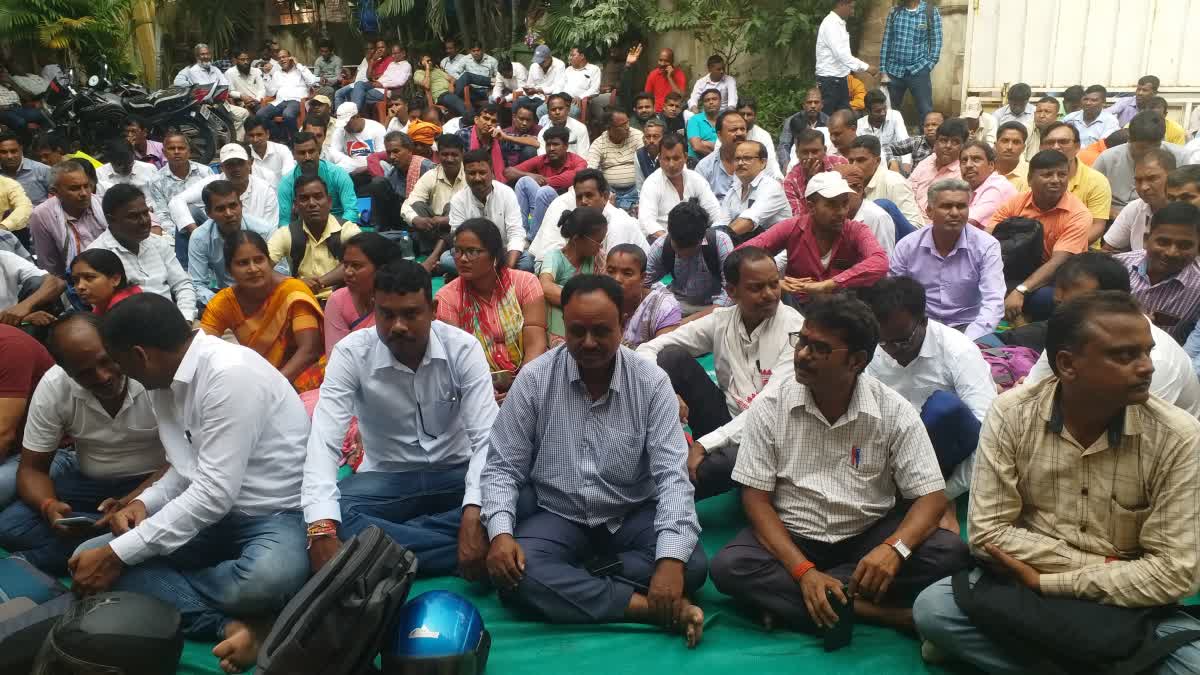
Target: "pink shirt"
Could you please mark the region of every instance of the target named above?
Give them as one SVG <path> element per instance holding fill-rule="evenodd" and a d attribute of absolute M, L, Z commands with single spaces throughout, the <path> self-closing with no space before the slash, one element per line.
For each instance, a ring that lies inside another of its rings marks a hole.
<path fill-rule="evenodd" d="M 758 246 L 774 256 L 785 249 L 788 254 L 785 276 L 820 281 L 832 279 L 839 288 L 870 287 L 885 276 L 888 270 L 888 258 L 868 226 L 858 221 L 846 220 L 840 236 L 831 249 L 828 264 L 822 263 L 820 251 L 813 230 L 811 214 L 780 221 L 764 232 L 744 243 L 739 248 Z"/>
<path fill-rule="evenodd" d="M 373 310 L 360 320 L 360 315 L 354 305 L 353 298 L 348 288 L 343 287 L 338 289 L 331 294 L 326 304 L 324 325 L 325 353 L 328 356 L 336 344 L 347 335 L 357 330 L 375 326 L 375 316 Z"/>
<path fill-rule="evenodd" d="M 914 167 L 909 179 L 909 184 L 915 195 L 916 200 L 925 224 L 931 224 L 927 214 L 927 189 L 936 182 L 947 179 L 961 179 L 960 165 L 957 160 L 939 169 L 936 165 L 937 154 L 932 154 Z"/>
<path fill-rule="evenodd" d="M 1006 177 L 993 171 L 972 194 L 970 199 L 968 219 L 976 226 L 982 228 L 987 224 L 998 207 L 1017 195 L 1017 189 Z"/>

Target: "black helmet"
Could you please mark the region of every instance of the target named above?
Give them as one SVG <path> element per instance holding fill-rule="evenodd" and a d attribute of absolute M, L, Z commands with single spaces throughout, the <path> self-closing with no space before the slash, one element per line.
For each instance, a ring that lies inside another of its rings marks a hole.
<path fill-rule="evenodd" d="M 111 592 L 88 597 L 76 603 L 63 615 L 51 630 L 42 646 L 31 675 L 172 675 L 176 672 L 183 646 L 180 614 L 175 608 L 156 598 L 141 594 L 126 592 Z"/>

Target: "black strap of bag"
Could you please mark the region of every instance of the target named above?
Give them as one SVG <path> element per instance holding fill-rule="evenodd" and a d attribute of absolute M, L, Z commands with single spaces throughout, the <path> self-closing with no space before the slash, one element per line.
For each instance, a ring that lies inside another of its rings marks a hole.
<path fill-rule="evenodd" d="M 306 250 L 307 236 L 301 219 L 295 219 L 289 225 L 289 231 L 291 239 L 291 244 L 289 252 L 289 261 L 292 277 L 300 278 L 299 267 L 303 259 Z M 343 249 L 341 238 L 341 230 L 330 233 L 325 242 L 334 258 L 341 261 Z M 334 217 L 339 225 L 345 223 L 341 219 Z"/>
<path fill-rule="evenodd" d="M 706 231 L 701 247 L 701 254 L 709 272 L 718 284 L 722 283 L 723 279 L 717 242 L 717 228 L 713 227 Z M 661 253 L 663 268 L 673 275 L 676 256 L 668 234 L 665 239 Z"/>

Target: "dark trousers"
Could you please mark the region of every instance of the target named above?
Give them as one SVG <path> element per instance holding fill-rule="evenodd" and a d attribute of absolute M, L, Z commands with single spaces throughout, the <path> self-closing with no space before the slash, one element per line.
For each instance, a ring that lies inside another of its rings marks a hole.
<path fill-rule="evenodd" d="M 455 94 L 448 91 L 437 99 L 436 103 L 450 110 L 452 114 L 451 117 L 461 117 L 467 114 L 466 106 L 464 100 Z"/>
<path fill-rule="evenodd" d="M 887 84 L 892 108 L 901 109 L 904 99 L 905 93 L 908 92 L 912 94 L 919 119 L 923 125 L 925 116 L 933 109 L 930 70 L 926 69 L 920 72 L 901 77 L 889 76 L 890 80 Z"/>
<path fill-rule="evenodd" d="M 418 255 L 430 254 L 438 240 L 444 241 L 447 248 L 452 246 L 451 236 L 447 228 L 439 229 L 421 230 L 411 226 L 410 231 L 414 245 L 414 249 Z M 426 202 L 416 202 L 411 205 L 414 211 L 420 216 L 431 218 L 440 215 L 447 215 L 447 213 L 435 214 Z"/>
<path fill-rule="evenodd" d="M 401 213 L 402 200 L 396 192 L 387 178 L 381 176 L 372 178 L 365 188 L 365 194 L 372 199 L 371 225 L 381 232 L 393 230 L 406 229 Z"/>
<path fill-rule="evenodd" d="M 614 534 L 604 526 L 588 528 L 541 509 L 519 520 L 514 536 L 524 552 L 526 561 L 525 575 L 514 592 L 501 591 L 502 599 L 515 602 L 537 613 L 551 623 L 611 623 L 625 621 L 625 612 L 634 593 L 645 593 L 655 570 L 657 535 L 654 525 L 656 502 L 648 502 L 630 513 Z M 707 577 L 708 561 L 702 547 L 698 543 L 685 565 L 684 593 L 690 596 L 703 585 Z M 609 576 L 595 576 L 587 571 L 587 562 L 594 559 L 615 559 L 621 568 Z"/>
<path fill-rule="evenodd" d="M 839 110 L 850 108 L 848 83 L 845 77 L 824 77 L 818 76 L 817 81 L 822 97 L 823 105 L 823 111 L 826 115 L 830 115 Z"/>
<path fill-rule="evenodd" d="M 1026 296 L 1023 306 L 1023 311 L 1027 316 L 1031 322 L 1045 321 L 1049 319 L 1054 309 L 1054 300 L 1053 302 L 1054 291 L 1053 286 L 1045 286 L 1034 291 Z"/>
<path fill-rule="evenodd" d="M 271 139 L 290 145 L 292 137 L 298 131 L 298 120 L 301 104 L 297 101 L 282 101 L 268 105 L 262 106 L 256 114 L 256 117 L 265 122 L 271 131 Z M 274 120 L 276 116 L 282 117 L 282 122 L 277 124 Z"/>
<path fill-rule="evenodd" d="M 669 376 L 675 393 L 683 399 L 688 408 L 688 422 L 694 438 L 698 439 L 726 424 L 732 419 L 725 402 L 724 395 L 696 360 L 684 349 L 677 347 L 668 347 L 658 354 L 657 363 Z M 734 487 L 731 475 L 737 456 L 737 447 L 728 447 L 711 451 L 697 469 L 697 480 L 695 484 L 695 497 L 697 501 L 726 492 Z"/>
<path fill-rule="evenodd" d="M 793 579 L 789 571 L 759 543 L 752 528 L 746 527 L 713 558 L 711 574 L 717 590 L 758 609 L 767 611 L 785 621 L 798 630 L 816 633 L 818 629 L 807 612 L 800 584 Z M 918 547 L 901 567 L 882 604 L 897 607 L 911 607 L 916 597 L 923 589 L 969 565 L 969 551 L 961 538 L 946 530 L 938 529 Z M 793 541 L 820 572 L 847 583 L 862 558 L 892 535 L 907 513 L 908 506 L 900 504 L 861 534 L 833 544 L 793 537 Z"/>
<path fill-rule="evenodd" d="M 958 465 L 973 453 L 977 448 L 981 424 L 967 405 L 955 394 L 943 391 L 936 391 L 928 398 L 921 409 L 921 417 L 934 448 L 944 477 L 948 477 Z"/>

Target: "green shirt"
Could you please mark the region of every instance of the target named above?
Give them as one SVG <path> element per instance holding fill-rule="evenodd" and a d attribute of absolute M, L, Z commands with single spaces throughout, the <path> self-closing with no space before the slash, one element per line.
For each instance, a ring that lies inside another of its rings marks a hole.
<path fill-rule="evenodd" d="M 582 265 L 577 269 L 566 257 L 561 249 L 555 249 L 548 253 L 542 263 L 540 274 L 552 274 L 555 284 L 562 286 L 575 276 L 582 274 L 595 274 L 595 258 L 585 259 Z M 548 306 L 547 329 L 551 336 L 565 337 L 565 322 L 561 307 Z"/>
<path fill-rule="evenodd" d="M 431 94 L 434 102 L 436 103 L 442 95 L 450 92 L 451 88 L 449 75 L 443 70 L 439 68 L 433 68 L 431 71 Z M 425 72 L 423 69 L 418 69 L 412 79 L 419 85 L 424 84 Z"/>

